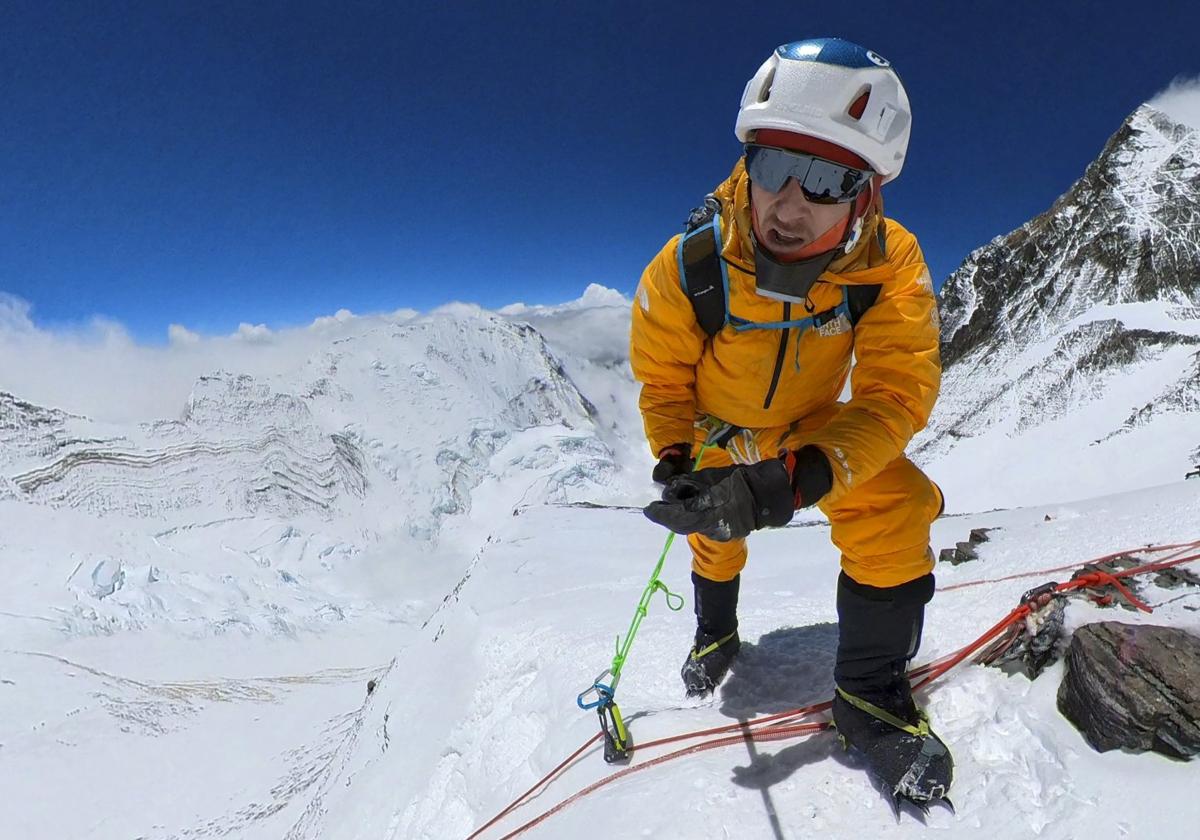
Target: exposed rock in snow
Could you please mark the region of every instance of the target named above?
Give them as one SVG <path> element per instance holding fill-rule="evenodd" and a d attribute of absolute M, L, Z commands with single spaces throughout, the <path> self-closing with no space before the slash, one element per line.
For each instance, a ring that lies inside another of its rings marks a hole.
<path fill-rule="evenodd" d="M 1065 674 L 1058 693 L 1058 706 L 1097 750 L 1125 749 L 1140 752 L 1152 750 L 1175 758 L 1188 758 L 1200 752 L 1200 638 L 1173 627 L 1101 622 L 1086 625 L 1076 630 L 1066 657 Z"/>

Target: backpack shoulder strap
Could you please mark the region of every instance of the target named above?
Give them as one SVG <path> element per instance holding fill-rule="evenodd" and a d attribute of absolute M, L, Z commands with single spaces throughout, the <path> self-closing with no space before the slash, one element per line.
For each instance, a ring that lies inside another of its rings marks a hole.
<path fill-rule="evenodd" d="M 681 286 L 691 303 L 698 323 L 709 338 L 714 336 L 728 323 L 728 279 L 727 270 L 721 257 L 720 202 L 711 194 L 706 197 L 703 205 L 693 210 L 687 220 L 685 233 L 679 241 L 678 252 L 679 271 Z"/>
<path fill-rule="evenodd" d="M 851 326 L 855 327 L 863 316 L 877 300 L 881 289 L 881 284 L 872 284 L 868 285 L 852 286 L 847 288 L 847 301 Z M 881 260 L 886 258 L 886 220 L 881 216 L 878 222 L 876 232 L 877 238 L 876 242 Z"/>
<path fill-rule="evenodd" d="M 869 285 L 847 286 L 847 302 L 849 310 L 849 317 L 852 327 L 856 326 L 864 315 L 876 301 L 881 289 L 881 284 L 873 284 Z"/>

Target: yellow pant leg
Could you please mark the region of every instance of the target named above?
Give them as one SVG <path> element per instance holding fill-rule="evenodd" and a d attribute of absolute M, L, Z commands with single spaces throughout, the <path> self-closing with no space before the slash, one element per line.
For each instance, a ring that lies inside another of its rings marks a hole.
<path fill-rule="evenodd" d="M 853 490 L 834 505 L 818 504 L 831 522 L 831 540 L 842 551 L 841 567 L 854 581 L 876 587 L 892 587 L 917 579 L 932 571 L 935 559 L 929 545 L 930 525 L 943 509 L 943 499 L 940 489 L 906 457 L 901 455 L 876 476 Z"/>

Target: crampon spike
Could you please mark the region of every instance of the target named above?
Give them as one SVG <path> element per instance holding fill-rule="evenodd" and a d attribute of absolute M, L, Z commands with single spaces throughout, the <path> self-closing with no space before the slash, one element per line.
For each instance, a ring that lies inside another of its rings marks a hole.
<path fill-rule="evenodd" d="M 891 808 L 895 821 L 899 824 L 901 820 L 900 806 L 901 800 L 901 796 L 895 792 L 888 792 L 884 791 L 883 796 Z"/>
<path fill-rule="evenodd" d="M 939 805 L 946 807 L 952 814 L 956 814 L 954 806 L 950 799 L 944 796 L 938 796 L 927 799 L 918 799 L 898 791 L 884 792 L 883 793 L 885 799 L 891 807 L 894 817 L 900 822 L 902 805 L 907 804 L 919 811 L 923 817 L 928 817 L 932 806 Z"/>
<path fill-rule="evenodd" d="M 632 744 L 629 734 L 619 710 L 615 703 L 609 698 L 607 702 L 597 707 L 597 711 L 604 736 L 604 751 L 603 755 L 605 762 L 611 764 L 627 762 L 631 758 Z"/>

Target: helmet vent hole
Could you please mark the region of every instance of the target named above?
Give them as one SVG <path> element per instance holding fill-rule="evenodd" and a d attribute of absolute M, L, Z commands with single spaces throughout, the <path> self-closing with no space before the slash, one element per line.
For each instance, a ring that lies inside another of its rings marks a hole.
<path fill-rule="evenodd" d="M 772 67 L 765 78 L 760 90 L 758 102 L 760 103 L 765 102 L 769 99 L 775 76 L 776 68 Z"/>
<path fill-rule="evenodd" d="M 867 86 L 852 103 L 848 110 L 848 114 L 856 120 L 861 120 L 870 97 L 871 87 Z"/>

